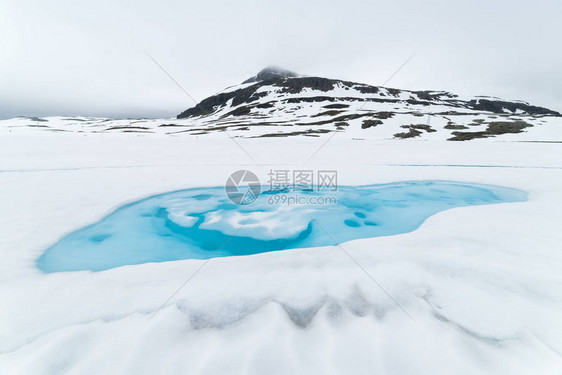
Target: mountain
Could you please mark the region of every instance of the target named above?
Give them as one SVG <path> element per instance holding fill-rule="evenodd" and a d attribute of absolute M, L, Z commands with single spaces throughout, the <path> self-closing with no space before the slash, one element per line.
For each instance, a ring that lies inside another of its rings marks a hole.
<path fill-rule="evenodd" d="M 521 101 L 509 101 L 487 96 L 463 97 L 444 91 L 410 91 L 313 76 L 306 76 L 276 67 L 268 67 L 237 85 L 233 86 L 205 99 L 179 114 L 176 119 L 155 119 L 117 120 L 80 117 L 22 118 L 0 121 L 0 130 L 14 131 L 24 129 L 51 131 L 68 131 L 106 133 L 124 132 L 145 133 L 160 133 L 174 135 L 195 135 L 199 136 L 227 131 L 228 136 L 248 138 L 302 136 L 317 137 L 325 133 L 341 132 L 341 136 L 357 139 L 399 139 L 463 141 L 501 136 L 505 140 L 544 141 L 562 141 L 562 117 L 558 112 Z"/>
<path fill-rule="evenodd" d="M 448 133 L 448 140 L 468 140 L 476 138 L 484 138 L 507 133 L 519 133 L 540 123 L 542 118 L 562 116 L 558 112 L 519 101 L 507 101 L 485 96 L 463 99 L 456 95 L 442 91 L 412 91 L 381 87 L 328 78 L 304 76 L 278 68 L 267 68 L 240 84 L 203 100 L 194 107 L 186 110 L 178 115 L 178 119 L 199 119 L 211 126 L 244 127 L 267 127 L 273 131 L 260 136 L 312 135 L 334 131 L 343 131 L 354 126 L 369 131 L 373 128 L 392 130 L 393 138 L 413 138 L 437 132 Z"/>

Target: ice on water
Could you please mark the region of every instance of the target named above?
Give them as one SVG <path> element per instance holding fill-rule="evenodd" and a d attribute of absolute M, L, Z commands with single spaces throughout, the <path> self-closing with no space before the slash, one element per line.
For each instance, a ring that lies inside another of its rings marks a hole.
<path fill-rule="evenodd" d="M 453 207 L 523 201 L 527 195 L 521 191 L 497 186 L 441 181 L 414 181 L 379 185 L 357 186 L 341 186 L 335 191 L 288 190 L 281 192 L 265 192 L 253 203 L 246 205 L 236 205 L 229 200 L 222 187 L 195 188 L 153 196 L 124 206 L 94 224 L 71 233 L 46 250 L 36 263 L 43 272 L 87 270 L 99 271 L 126 265 L 187 259 L 206 259 L 214 257 L 245 255 L 281 250 L 325 246 L 361 238 L 395 235 L 412 231 L 419 227 L 428 216 Z M 289 204 L 287 200 L 278 197 L 301 197 L 298 204 Z"/>

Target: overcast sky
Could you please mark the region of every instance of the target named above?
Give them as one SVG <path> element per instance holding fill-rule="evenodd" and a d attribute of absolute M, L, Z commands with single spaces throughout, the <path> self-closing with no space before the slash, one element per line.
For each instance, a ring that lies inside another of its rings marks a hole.
<path fill-rule="evenodd" d="M 104 0 L 86 1 L 0 0 L 0 117 L 64 115 L 91 115 L 113 117 L 172 117 L 194 104 L 145 54 L 150 54 L 198 101 L 227 87 L 241 82 L 267 65 L 275 65 L 302 73 L 380 85 L 412 54 L 417 53 L 387 85 L 391 87 L 420 90 L 431 89 L 470 95 L 488 95 L 520 100 L 562 111 L 562 21 L 562 1 L 475 0 L 458 2 L 425 0 L 311 1 L 300 0 L 268 1 L 170 1 Z"/>

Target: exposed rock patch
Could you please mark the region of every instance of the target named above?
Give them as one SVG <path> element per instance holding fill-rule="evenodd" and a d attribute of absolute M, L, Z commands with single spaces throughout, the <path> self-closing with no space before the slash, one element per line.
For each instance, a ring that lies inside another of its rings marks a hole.
<path fill-rule="evenodd" d="M 503 134 L 512 133 L 521 133 L 525 128 L 534 126 L 524 121 L 515 121 L 511 122 L 489 122 L 486 131 L 470 132 L 453 132 L 454 137 L 447 139 L 453 141 L 461 141 L 470 140 L 478 138 L 485 138 Z"/>

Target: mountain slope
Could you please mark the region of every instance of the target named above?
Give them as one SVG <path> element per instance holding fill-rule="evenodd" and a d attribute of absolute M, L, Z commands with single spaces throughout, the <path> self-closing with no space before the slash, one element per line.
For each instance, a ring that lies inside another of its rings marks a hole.
<path fill-rule="evenodd" d="M 525 129 L 540 124 L 544 117 L 560 117 L 560 113 L 541 107 L 533 106 L 521 101 L 506 101 L 490 97 L 479 97 L 463 99 L 451 93 L 439 91 L 411 91 L 380 87 L 339 80 L 316 77 L 301 77 L 293 73 L 275 74 L 267 68 L 242 84 L 210 97 L 178 115 L 178 119 L 200 119 L 211 126 L 221 124 L 232 128 L 236 125 L 271 127 L 273 131 L 260 136 L 309 135 L 347 129 L 352 126 L 367 129 L 376 127 L 383 129 L 380 133 L 397 138 L 412 138 L 437 132 L 446 133 L 449 140 L 464 140 L 489 137 L 507 133 L 520 133 Z"/>
<path fill-rule="evenodd" d="M 252 138 L 259 137 L 318 136 L 326 133 L 341 132 L 350 138 L 440 140 L 462 141 L 500 136 L 508 140 L 562 141 L 562 118 L 559 112 L 520 101 L 509 101 L 483 96 L 463 98 L 451 93 L 442 91 L 413 91 L 374 86 L 328 78 L 304 76 L 279 68 L 268 67 L 238 85 L 230 87 L 204 100 L 179 114 L 176 119 L 136 120 L 116 120 L 80 117 L 76 118 L 58 117 L 42 119 L 32 118 L 22 118 L 0 121 L 0 129 L 12 131 L 23 129 L 112 133 L 123 132 L 198 135 L 227 131 L 230 136 Z"/>

